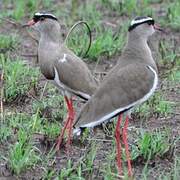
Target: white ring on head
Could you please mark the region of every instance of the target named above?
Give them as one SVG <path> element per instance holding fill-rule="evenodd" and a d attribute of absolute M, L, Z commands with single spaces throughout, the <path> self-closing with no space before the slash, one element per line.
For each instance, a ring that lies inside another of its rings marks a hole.
<path fill-rule="evenodd" d="M 135 20 L 132 20 L 130 25 L 133 26 L 135 24 L 137 24 L 145 22 L 150 20 L 154 20 L 150 17 L 146 17 L 138 20 L 133 19 Z"/>
<path fill-rule="evenodd" d="M 35 16 L 41 16 L 46 15 L 51 16 L 57 19 L 56 16 L 52 15 L 54 14 L 48 13 L 42 13 L 39 12 L 35 13 Z"/>

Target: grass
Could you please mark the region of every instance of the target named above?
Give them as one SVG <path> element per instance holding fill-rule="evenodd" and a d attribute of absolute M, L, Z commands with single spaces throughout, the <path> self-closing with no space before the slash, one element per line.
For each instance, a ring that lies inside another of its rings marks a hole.
<path fill-rule="evenodd" d="M 59 92 L 53 85 L 49 83 L 47 87 L 47 96 L 43 97 L 41 100 L 35 101 L 34 101 L 32 105 L 33 111 L 34 113 L 38 111 L 41 117 L 44 117 L 50 120 L 56 120 L 58 121 L 64 118 L 65 117 L 63 117 L 66 112 L 64 108 L 64 101 L 63 96 L 61 96 Z"/>
<path fill-rule="evenodd" d="M 2 143 L 7 142 L 12 133 L 12 129 L 8 126 L 3 124 L 1 124 L 0 129 L 0 142 Z"/>
<path fill-rule="evenodd" d="M 106 30 L 106 29 L 102 27 L 102 22 L 103 14 L 98 11 L 99 6 L 97 6 L 102 4 L 97 2 L 96 0 L 89 2 L 87 7 L 84 3 L 83 5 L 79 6 L 78 8 L 76 4 L 77 9 L 73 10 L 75 11 L 74 13 L 77 20 L 82 20 L 88 22 L 89 26 L 90 26 L 93 36 L 94 37 L 92 42 L 91 47 L 87 55 L 88 60 L 93 61 L 97 61 L 100 56 L 106 56 L 111 57 L 119 51 L 122 50 L 123 44 L 124 46 L 125 38 L 124 34 L 127 30 L 127 24 L 124 24 L 124 26 L 119 26 L 118 24 L 116 32 L 114 32 L 110 29 Z M 82 53 L 85 52 L 87 48 L 86 47 L 88 46 L 89 40 L 86 33 L 88 31 L 81 26 L 80 27 L 75 29 L 73 33 L 71 34 L 70 35 L 68 43 L 68 47 L 74 51 L 77 55 L 81 56 L 85 55 Z M 69 22 L 69 20 L 66 21 Z M 81 35 L 84 34 L 83 36 Z"/>
<path fill-rule="evenodd" d="M 125 42 L 124 33 L 124 29 L 126 28 L 121 29 L 119 32 L 113 33 L 113 31 L 111 29 L 107 30 L 101 29 L 101 31 L 99 27 L 99 31 L 97 31 L 94 39 L 92 42 L 91 46 L 87 55 L 86 56 L 89 60 L 90 61 L 97 61 L 99 57 L 104 56 L 111 57 L 119 51 L 123 49 L 122 48 Z M 68 47 L 74 51 L 77 55 L 82 57 L 87 49 L 88 44 L 89 42 L 88 35 L 86 34 L 80 38 L 79 38 L 82 31 L 82 29 L 79 33 L 75 32 L 69 36 Z M 86 32 L 85 29 L 84 32 Z"/>
<path fill-rule="evenodd" d="M 9 102 L 15 99 L 16 97 L 25 95 L 28 91 L 31 88 L 36 85 L 39 73 L 37 72 L 39 71 L 29 66 L 25 65 L 23 61 L 18 58 L 13 60 L 9 58 L 9 57 L 2 54 L 0 56 L 0 66 L 4 71 L 4 100 L 7 102 Z"/>
<path fill-rule="evenodd" d="M 22 130 L 19 130 L 18 133 L 17 142 L 10 148 L 9 152 L 9 156 L 8 160 L 10 168 L 15 174 L 18 174 L 30 167 L 35 167 L 35 164 L 38 162 L 39 158 L 37 154 L 36 156 L 37 151 L 35 147 L 29 143 L 27 143 L 31 140 L 29 140 L 29 136 L 26 131 Z"/>
<path fill-rule="evenodd" d="M 173 62 L 174 65 L 173 68 L 171 68 L 168 74 L 168 78 L 172 83 L 177 84 L 180 82 L 180 69 L 179 71 L 180 65 L 180 59 L 178 56 Z"/>
<path fill-rule="evenodd" d="M 6 17 L 4 18 L 10 17 L 18 21 L 24 17 L 26 12 L 26 2 L 22 0 L 12 2 L 9 0 L 3 0 L 3 4 L 4 10 L 2 10 L 2 17 Z"/>
<path fill-rule="evenodd" d="M 169 137 L 166 131 L 164 133 L 162 130 L 158 130 L 158 129 L 153 132 L 154 133 L 150 132 L 141 132 L 141 136 L 139 138 L 137 143 L 139 148 L 139 152 L 142 157 L 146 160 L 155 159 L 157 156 L 162 157 L 169 151 L 171 145 L 169 141 Z"/>
<path fill-rule="evenodd" d="M 87 28 L 83 25 L 79 25 L 79 27 L 76 27 L 72 32 L 67 40 L 67 44 L 68 48 L 74 51 L 74 53 L 80 57 L 86 57 L 87 55 L 88 54 L 84 54 L 87 52 L 88 46 L 90 42 L 89 35 L 87 33 Z"/>
<path fill-rule="evenodd" d="M 102 5 L 103 5 L 111 11 L 109 12 L 114 12 L 122 16 L 122 15 L 133 16 L 131 15 L 138 16 L 146 14 L 152 16 L 153 12 L 152 8 L 150 6 L 151 4 L 152 3 L 147 0 L 141 1 L 134 0 L 136 1 L 125 0 L 123 1 L 113 0 L 101 0 Z"/>
<path fill-rule="evenodd" d="M 18 38 L 16 36 L 12 36 L 6 35 L 1 34 L 0 37 L 0 53 L 4 53 L 9 50 L 13 49 L 17 44 L 18 42 Z"/>
<path fill-rule="evenodd" d="M 99 28 L 100 22 L 101 18 L 102 20 L 102 15 L 100 11 L 97 10 L 97 1 L 94 1 L 94 0 L 89 3 L 88 2 L 88 7 L 86 4 L 82 4 L 76 11 L 77 11 L 77 17 L 81 19 L 82 20 L 87 21 L 91 28 L 92 29 L 97 29 L 97 31 L 100 27 Z"/>
<path fill-rule="evenodd" d="M 148 180 L 148 177 L 156 178 L 158 180 L 167 180 L 171 179 L 174 180 L 178 180 L 180 175 L 179 162 L 180 164 L 179 158 L 177 157 L 175 157 L 175 160 L 172 166 L 172 170 L 171 171 L 167 173 L 166 171 L 162 169 L 158 176 L 154 176 L 154 177 L 152 176 L 154 169 L 152 170 L 148 170 L 147 168 L 143 171 L 141 179 L 144 180 Z"/>
<path fill-rule="evenodd" d="M 39 152 L 35 146 L 33 145 L 32 138 L 32 132 L 33 132 L 31 128 L 31 118 L 25 114 L 21 113 L 22 114 L 16 114 L 6 115 L 5 117 L 5 121 L 1 122 L 0 141 L 1 143 L 5 143 L 9 144 L 8 152 L 7 155 L 6 159 L 8 166 L 12 172 L 18 175 L 19 174 L 29 168 L 34 167 L 36 163 L 40 160 Z M 11 144 L 7 143 L 11 140 Z"/>
<path fill-rule="evenodd" d="M 0 167 L 5 164 L 6 169 L 14 177 L 27 179 L 26 175 L 31 172 L 34 177 L 34 172 L 38 172 L 37 178 L 48 179 L 77 179 L 81 180 L 93 178 L 96 179 L 100 178 L 108 180 L 112 180 L 117 179 L 117 173 L 115 157 L 115 143 L 112 138 L 114 130 L 113 123 L 107 134 L 101 140 L 92 142 L 86 139 L 89 135 L 88 129 L 78 143 L 73 144 L 73 156 L 67 156 L 62 150 L 59 155 L 54 153 L 53 145 L 62 128 L 63 122 L 67 112 L 64 103 L 63 98 L 53 85 L 48 84 L 44 94 L 41 99 L 43 82 L 39 80 L 40 73 L 38 69 L 30 66 L 20 57 L 15 52 L 19 50 L 20 42 L 25 44 L 23 36 L 15 36 L 10 29 L 4 29 L 1 26 L 2 32 L 0 36 L 0 74 L 4 73 L 2 88 L 0 110 L 1 110 L 0 129 Z M 93 0 L 86 3 L 79 1 L 56 2 L 31 0 L 27 1 L 17 1 L 3 0 L 0 17 L 4 17 L 13 19 L 19 22 L 23 22 L 33 15 L 35 11 L 47 10 L 57 15 L 61 24 L 65 24 L 68 28 L 78 20 L 84 20 L 88 22 L 92 31 L 93 41 L 89 52 L 86 57 L 86 61 L 92 64 L 100 59 L 108 59 L 107 63 L 111 65 L 111 58 L 120 53 L 125 44 L 126 38 L 127 27 L 131 18 L 140 15 L 152 15 L 156 19 L 162 21 L 165 26 L 171 28 L 172 34 L 167 38 L 160 41 L 159 50 L 162 59 L 158 61 L 161 83 L 162 87 L 158 89 L 154 96 L 136 110 L 135 114 L 135 118 L 148 120 L 155 117 L 160 122 L 162 118 L 168 121 L 176 121 L 175 109 L 179 105 L 169 98 L 168 94 L 176 90 L 180 78 L 179 73 L 179 47 L 176 43 L 179 35 L 177 30 L 179 26 L 179 1 L 162 1 L 156 0 L 134 1 L 125 0 L 120 2 L 116 0 Z M 164 180 L 168 179 L 178 180 L 180 176 L 179 171 L 180 160 L 176 153 L 169 157 L 171 149 L 178 149 L 178 143 L 171 143 L 180 139 L 171 135 L 177 131 L 172 122 L 168 128 L 164 130 L 162 127 L 153 128 L 142 125 L 141 129 L 137 129 L 135 134 L 129 129 L 129 139 L 132 159 L 134 163 L 135 177 L 138 179 L 150 179 L 151 177 Z M 68 46 L 79 56 L 83 57 L 88 43 L 88 38 L 85 27 L 80 26 L 72 32 L 68 40 Z M 125 180 L 127 174 L 125 153 L 123 148 L 123 164 L 125 175 Z M 35 93 L 35 99 L 28 94 L 32 89 Z M 154 160 L 159 164 L 152 167 Z M 162 169 L 166 164 L 168 160 L 167 169 Z M 21 104 L 17 106 L 16 103 L 18 99 Z M 75 107 L 79 108 L 79 103 L 75 103 Z M 102 150 L 104 145 L 106 150 Z M 170 85 L 166 86 L 167 81 Z"/>
<path fill-rule="evenodd" d="M 41 160 L 42 155 L 39 149 L 36 147 L 34 142 L 35 134 L 40 134 L 43 136 L 47 136 L 48 140 L 54 139 L 57 137 L 60 131 L 60 126 L 58 122 L 50 122 L 46 119 L 40 118 L 37 111 L 37 113 L 32 116 L 26 113 L 18 113 L 20 114 L 14 113 L 10 114 L 6 113 L 5 119 L 6 120 L 1 122 L 0 130 L 0 141 L 2 144 L 6 144 L 5 143 L 9 145 L 8 151 L 6 159 L 8 166 L 11 170 L 14 173 L 18 175 L 19 174 L 25 171 L 30 168 L 34 168 L 37 164 L 37 163 L 42 161 Z M 44 156 L 44 162 L 47 157 L 49 158 L 52 156 L 48 155 L 50 156 Z M 8 143 L 11 142 L 11 145 Z"/>
<path fill-rule="evenodd" d="M 16 20 L 20 20 L 23 16 L 24 18 L 25 12 L 25 5 L 26 5 L 25 1 L 21 0 L 19 0 L 18 3 L 15 4 L 15 8 L 12 12 L 12 17 Z"/>
<path fill-rule="evenodd" d="M 162 58 L 161 61 L 161 65 L 162 65 L 167 68 L 171 68 L 176 65 L 178 65 L 178 48 L 174 47 L 174 48 L 172 51 L 171 48 L 172 44 L 167 43 L 165 40 L 161 40 L 163 41 L 160 41 L 160 47 L 159 47 Z"/>
<path fill-rule="evenodd" d="M 81 179 L 83 180 L 92 177 L 93 170 L 93 163 L 95 159 L 96 155 L 96 150 L 97 150 L 95 142 L 94 142 L 89 150 L 90 151 L 86 153 L 82 160 L 79 161 L 77 166 L 73 168 L 72 161 L 70 160 L 67 161 L 67 166 L 65 168 L 61 169 L 60 173 L 58 177 L 58 179 L 62 179 L 62 180 L 67 178 L 74 179 Z"/>
<path fill-rule="evenodd" d="M 165 74 L 166 77 L 168 73 L 168 81 L 169 79 L 171 83 L 169 84 L 178 84 L 180 80 L 180 70 L 179 72 L 180 62 L 179 64 L 180 60 L 178 52 L 179 52 L 178 46 L 177 48 L 176 46 L 172 49 L 174 50 L 170 50 L 173 48 L 171 48 L 172 44 L 169 44 L 164 40 L 160 42 L 160 50 L 162 58 L 161 62 L 161 66 L 165 67 L 164 68 L 164 72 L 163 71 L 162 69 L 162 75 L 163 73 Z M 175 43 L 177 42 L 172 42 Z"/>
<path fill-rule="evenodd" d="M 176 2 L 170 2 L 169 6 L 168 7 L 168 12 L 167 16 L 169 23 L 170 26 L 175 29 L 176 29 L 177 31 L 180 26 L 180 2 L 178 1 L 174 1 Z"/>
<path fill-rule="evenodd" d="M 21 129 L 23 129 L 25 131 L 29 132 L 29 129 L 32 127 L 31 122 L 32 124 L 31 119 L 29 115 L 22 113 L 9 112 L 7 111 L 4 118 L 5 120 L 1 122 L 1 130 L 0 135 L 1 139 L 0 139 L 2 143 L 7 141 L 8 140 L 13 140 L 14 138 L 13 133 L 15 133 Z"/>
<path fill-rule="evenodd" d="M 144 118 L 143 117 L 146 119 L 153 115 L 156 117 L 160 117 L 164 116 L 165 117 L 169 116 L 172 112 L 175 105 L 175 103 L 167 100 L 165 98 L 163 95 L 163 93 L 159 91 L 160 92 L 155 93 L 149 100 L 142 105 L 137 108 L 136 107 L 136 112 L 140 118 Z"/>
<path fill-rule="evenodd" d="M 180 158 L 179 157 L 175 157 L 174 167 L 173 168 L 171 173 L 174 180 L 178 180 L 178 179 L 180 176 Z"/>
<path fill-rule="evenodd" d="M 29 1 L 17 0 L 13 1 L 9 0 L 3 0 L 3 4 L 2 6 L 7 10 L 2 10 L 1 18 L 2 17 L 9 17 L 17 21 L 21 21 L 26 15 L 27 17 L 27 13 L 31 13 L 31 18 L 33 13 L 41 9 L 43 3 L 44 8 L 53 7 L 54 4 L 48 0 L 43 0 L 43 2 L 40 0 L 27 0 Z"/>
<path fill-rule="evenodd" d="M 104 173 L 104 179 L 107 180 L 113 180 L 117 178 L 116 176 L 117 174 L 117 170 L 114 174 L 114 168 L 115 170 L 114 166 L 115 154 L 115 149 L 113 149 L 112 152 L 109 153 L 106 158 L 107 160 L 107 164 L 105 164 L 105 165 L 102 169 L 103 175 Z"/>
<path fill-rule="evenodd" d="M 169 75 L 169 79 L 174 82 L 179 83 L 180 81 L 180 72 L 178 68 L 174 68 Z"/>
<path fill-rule="evenodd" d="M 92 45 L 89 51 L 88 56 L 90 60 L 96 60 L 100 57 L 104 55 L 105 56 L 110 57 L 116 53 L 119 50 L 123 47 L 124 43 L 124 37 L 123 33 L 121 33 L 113 34 L 112 30 L 107 30 L 101 33 L 97 34 L 97 38 L 92 42 Z"/>

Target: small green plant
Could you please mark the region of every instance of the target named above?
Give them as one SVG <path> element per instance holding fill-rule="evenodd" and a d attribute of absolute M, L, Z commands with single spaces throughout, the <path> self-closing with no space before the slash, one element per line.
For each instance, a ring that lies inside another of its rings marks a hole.
<path fill-rule="evenodd" d="M 116 156 L 115 149 L 113 149 L 113 152 L 109 153 L 107 157 L 107 162 L 104 167 L 103 165 L 104 168 L 101 169 L 102 173 L 103 172 L 104 179 L 107 180 L 115 180 L 117 177 L 113 175 L 119 174 L 117 173 L 118 172 L 114 173 L 115 169 L 114 171 L 114 165 L 116 164 L 115 160 Z"/>
<path fill-rule="evenodd" d="M 170 101 L 166 100 L 165 99 L 161 92 L 156 92 L 149 100 L 142 105 L 137 108 L 136 111 L 137 112 L 139 113 L 140 117 L 142 117 L 146 118 L 152 115 L 163 116 L 168 116 L 172 111 L 172 107 L 176 104 Z"/>
<path fill-rule="evenodd" d="M 15 3 L 14 4 L 15 7 L 12 12 L 12 17 L 17 20 L 19 20 L 23 17 L 25 16 L 26 9 L 25 11 L 26 7 L 26 1 L 22 0 L 20 0 Z"/>
<path fill-rule="evenodd" d="M 38 7 L 39 2 L 36 0 L 28 0 L 26 4 L 27 8 L 30 12 L 34 12 Z"/>
<path fill-rule="evenodd" d="M 9 152 L 9 157 L 8 159 L 9 165 L 11 169 L 14 173 L 18 174 L 27 168 L 32 167 L 38 162 L 39 158 L 36 154 L 36 152 L 35 148 L 31 145 L 29 137 L 27 132 L 21 129 L 21 130 L 18 131 L 18 140 L 11 148 Z"/>
<path fill-rule="evenodd" d="M 13 133 L 22 129 L 25 131 L 30 135 L 34 133 L 40 133 L 46 135 L 50 138 L 56 138 L 58 135 L 60 131 L 61 126 L 59 122 L 60 121 L 49 121 L 48 119 L 42 118 L 39 117 L 39 113 L 37 112 L 35 115 L 34 113 L 31 117 L 29 114 L 23 113 L 13 113 L 8 116 L 7 114 L 5 117 L 5 121 L 2 122 L 0 128 L 0 142 L 3 142 L 7 140 L 12 137 L 14 137 L 13 134 Z"/>
<path fill-rule="evenodd" d="M 63 119 L 65 114 L 66 114 L 66 108 L 64 108 L 64 99 L 62 95 L 60 93 L 55 86 L 49 83 L 46 89 L 46 93 L 47 95 L 43 97 L 40 101 L 34 101 L 33 104 L 33 111 L 35 112 L 39 111 L 39 115 L 50 120 L 55 121 L 55 120 L 59 121 Z"/>
<path fill-rule="evenodd" d="M 154 174 L 154 179 L 161 180 L 171 180 L 169 179 L 175 180 L 179 180 L 180 174 L 180 170 L 179 166 L 180 168 L 179 164 L 180 166 L 180 161 L 178 157 L 175 157 L 174 162 L 172 165 L 171 170 L 172 171 L 168 172 L 165 170 L 161 170 L 159 173 L 155 174 L 153 173 L 154 169 L 150 169 L 146 167 L 148 166 L 144 167 L 147 169 L 143 169 L 143 171 L 141 179 L 144 180 L 152 179 L 152 174 Z"/>
<path fill-rule="evenodd" d="M 173 1 L 175 2 L 170 2 L 169 6 L 168 7 L 168 12 L 167 16 L 169 21 L 169 25 L 170 24 L 172 28 L 177 29 L 180 27 L 180 1 Z"/>
<path fill-rule="evenodd" d="M 175 52 L 179 50 L 176 50 L 176 47 L 173 51 L 171 48 L 172 44 L 170 44 L 167 42 L 163 40 L 161 40 L 159 46 L 159 48 L 161 56 L 161 62 L 160 60 L 161 65 L 162 65 L 168 69 L 169 69 L 176 65 L 178 62 L 177 52 Z"/>
<path fill-rule="evenodd" d="M 62 168 L 60 171 L 60 173 L 58 177 L 59 180 L 67 179 L 71 174 L 73 170 L 72 166 L 72 162 L 73 161 L 69 160 L 68 159 L 67 166 L 66 168 Z"/>
<path fill-rule="evenodd" d="M 17 45 L 18 41 L 17 37 L 16 36 L 6 35 L 0 35 L 0 53 L 2 53 L 6 52 L 6 51 L 11 49 Z"/>
<path fill-rule="evenodd" d="M 159 47 L 162 59 L 160 62 L 160 63 L 163 67 L 164 68 L 160 68 L 165 71 L 166 75 L 168 74 L 168 79 L 175 83 L 180 81 L 179 66 L 180 68 L 180 59 L 178 55 L 179 50 L 178 47 L 175 47 L 172 51 L 172 44 L 169 43 L 163 40 L 160 41 L 160 45 Z M 167 70 L 168 68 L 168 72 L 167 74 Z"/>
<path fill-rule="evenodd" d="M 152 132 L 141 132 L 141 137 L 139 137 L 137 144 L 138 144 L 139 152 L 141 156 L 143 156 L 144 159 L 147 160 L 155 158 L 157 156 L 161 157 L 166 153 L 167 153 L 170 147 L 169 137 L 168 136 L 167 132 L 163 132 L 157 129 L 156 131 Z"/>
<path fill-rule="evenodd" d="M 174 82 L 177 83 L 179 83 L 180 81 L 180 70 L 178 68 L 174 68 L 169 75 L 169 79 Z"/>
<path fill-rule="evenodd" d="M 89 35 L 86 33 L 87 31 L 86 27 L 85 29 L 81 24 L 79 28 L 76 27 L 70 35 L 68 39 L 67 44 L 68 48 L 72 49 L 76 55 L 78 55 L 80 57 L 84 57 L 86 52 L 88 48 L 89 42 L 90 44 L 89 39 Z"/>
<path fill-rule="evenodd" d="M 56 174 L 55 170 L 52 170 L 50 169 L 46 171 L 43 177 L 44 180 L 56 179 L 55 180 L 58 178 L 53 178 L 57 175 Z"/>
<path fill-rule="evenodd" d="M 46 122 L 48 123 L 44 124 L 44 128 L 42 129 L 44 129 L 44 133 L 50 138 L 56 138 L 59 134 L 61 125 L 60 127 L 60 123 L 57 122 L 57 121 L 55 122 L 51 123 L 53 122 Z"/>
<path fill-rule="evenodd" d="M 6 126 L 6 125 L 1 123 L 0 128 L 0 142 L 3 143 L 3 142 L 8 140 L 8 138 L 12 135 L 12 131 L 10 127 Z"/>
<path fill-rule="evenodd" d="M 31 135 L 33 131 L 32 127 L 32 123 L 34 118 L 34 116 L 31 117 L 31 116 L 25 113 L 21 113 L 7 112 L 6 113 L 4 118 L 5 120 L 1 122 L 0 131 L 0 142 L 4 143 L 3 144 L 7 141 L 12 141 L 15 137 L 16 132 L 22 129 L 27 132 L 27 134 Z M 41 129 L 41 127 L 38 128 Z"/>
<path fill-rule="evenodd" d="M 99 56 L 106 55 L 109 57 L 116 53 L 117 51 L 121 49 L 124 44 L 124 37 L 123 33 L 119 33 L 114 35 L 113 34 L 112 30 L 106 30 L 108 31 L 98 33 L 95 40 L 93 41 L 90 49 L 88 55 L 89 59 L 94 60 L 96 60 Z"/>
<path fill-rule="evenodd" d="M 78 18 L 83 19 L 81 20 L 87 21 L 93 31 L 94 27 L 96 29 L 98 29 L 100 24 L 100 20 L 102 17 L 102 13 L 101 15 L 100 11 L 97 10 L 97 7 L 96 2 L 95 2 L 91 1 L 93 2 L 88 2 L 88 5 L 86 5 L 86 3 L 81 5 L 78 9 L 77 11 L 78 15 Z"/>
<path fill-rule="evenodd" d="M 93 163 L 96 156 L 97 149 L 96 144 L 96 142 L 93 142 L 92 146 L 91 144 L 91 149 L 89 153 L 88 153 L 84 162 L 84 166 L 85 166 L 83 169 L 83 171 L 89 174 L 91 174 L 93 171 Z"/>
<path fill-rule="evenodd" d="M 26 1 L 20 0 L 16 1 L 6 0 L 0 0 L 2 1 L 2 5 L 0 17 L 7 17 L 7 16 L 12 18 L 16 20 L 17 21 L 21 21 L 21 19 L 30 14 L 27 13 L 32 13 L 38 11 L 39 8 L 43 8 L 42 7 L 47 9 L 48 8 L 51 6 L 52 9 L 54 7 L 54 3 L 48 0 L 42 0 L 44 1 L 36 0 L 30 0 Z M 60 6 L 56 7 L 57 8 Z M 32 14 L 31 15 L 32 17 Z"/>
<path fill-rule="evenodd" d="M 84 132 L 81 134 L 81 141 L 83 144 L 84 140 L 85 142 L 88 137 L 90 133 L 90 129 L 86 128 L 82 131 Z"/>
<path fill-rule="evenodd" d="M 109 30 L 101 29 L 99 25 L 98 27 L 100 28 L 96 31 L 96 34 L 93 41 L 92 42 L 91 46 L 87 55 L 88 59 L 92 60 L 96 60 L 101 56 L 106 56 L 110 57 L 115 54 L 118 50 L 121 50 L 123 46 L 125 41 L 124 34 L 124 30 L 126 29 L 126 25 L 125 25 L 119 29 L 121 29 L 121 30 L 114 33 L 110 28 Z M 74 51 L 78 56 L 83 56 L 88 47 L 89 39 L 88 34 L 84 34 L 81 39 L 80 37 L 82 33 L 87 31 L 86 29 L 82 28 L 80 31 L 74 30 L 69 38 L 68 45 L 68 47 Z"/>
<path fill-rule="evenodd" d="M 31 120 L 31 116 L 27 115 L 29 114 L 23 113 L 14 113 L 14 112 L 10 114 L 5 116 L 6 121 L 4 122 L 4 126 L 5 125 L 10 128 L 11 128 L 12 131 L 17 131 L 15 130 L 23 129 L 28 132 L 29 132 L 29 129 L 30 131 L 32 125 L 30 124 L 32 124 Z"/>
<path fill-rule="evenodd" d="M 58 179 L 62 180 L 65 179 L 77 179 L 84 180 L 88 178 L 86 177 L 91 177 L 91 176 L 93 172 L 93 165 L 96 154 L 96 150 L 97 150 L 95 143 L 94 142 L 86 155 L 85 153 L 85 155 L 81 161 L 80 160 L 78 164 L 75 168 L 73 165 L 71 160 L 68 160 L 66 168 L 61 169 L 60 173 L 58 177 Z"/>
<path fill-rule="evenodd" d="M 4 71 L 4 97 L 6 102 L 8 102 L 14 100 L 17 96 L 26 94 L 29 88 L 33 87 L 36 83 L 38 78 L 39 73 L 37 72 L 40 72 L 36 69 L 24 64 L 22 60 L 18 59 L 13 60 L 7 57 L 5 57 L 2 53 L 0 56 L 0 69 L 1 67 Z"/>
<path fill-rule="evenodd" d="M 137 3 L 136 1 L 126 0 L 121 1 L 115 0 L 101 0 L 102 5 L 106 6 L 106 8 L 108 8 L 112 11 L 114 11 L 121 15 L 126 14 L 128 15 L 134 13 L 132 12 L 137 12 Z"/>
<path fill-rule="evenodd" d="M 180 157 L 177 157 L 176 155 L 174 162 L 174 166 L 171 173 L 172 173 L 173 180 L 178 180 L 180 176 Z"/>
<path fill-rule="evenodd" d="M 140 1 L 140 2 L 136 0 L 133 1 L 129 0 L 117 1 L 119 0 L 101 0 L 101 2 L 102 6 L 106 6 L 110 11 L 113 11 L 120 15 L 126 15 L 131 16 L 132 14 L 137 15 L 152 14 L 152 10 L 149 6 L 149 1 L 147 0 Z"/>

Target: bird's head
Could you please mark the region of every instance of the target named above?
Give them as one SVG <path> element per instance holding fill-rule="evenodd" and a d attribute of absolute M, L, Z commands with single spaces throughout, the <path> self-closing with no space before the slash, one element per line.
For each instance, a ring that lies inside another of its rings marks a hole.
<path fill-rule="evenodd" d="M 24 26 L 29 26 L 34 27 L 32 28 L 36 30 L 40 33 L 48 33 L 52 32 L 53 33 L 57 31 L 60 31 L 60 26 L 57 18 L 53 14 L 47 13 L 42 13 L 38 12 L 36 13 L 35 13 L 32 19 L 33 20 L 31 20 Z"/>
<path fill-rule="evenodd" d="M 131 21 L 131 23 L 128 30 L 130 34 L 131 33 L 135 33 L 140 36 L 146 38 L 147 38 L 153 34 L 156 30 L 163 31 L 157 24 L 156 25 L 154 19 L 150 17 L 146 17 L 142 16 L 143 17 L 137 17 Z"/>

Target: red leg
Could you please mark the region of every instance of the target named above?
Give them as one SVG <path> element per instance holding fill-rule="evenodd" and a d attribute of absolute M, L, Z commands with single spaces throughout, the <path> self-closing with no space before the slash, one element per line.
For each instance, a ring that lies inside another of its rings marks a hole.
<path fill-rule="evenodd" d="M 128 176 L 132 177 L 133 174 L 132 173 L 131 161 L 130 154 L 128 149 L 127 134 L 127 130 L 129 118 L 127 115 L 126 118 L 123 130 L 123 142 L 125 146 L 125 150 L 128 164 Z"/>
<path fill-rule="evenodd" d="M 60 148 L 60 147 L 62 143 L 65 131 L 69 123 L 70 119 L 70 111 L 71 113 L 70 108 L 70 103 L 67 97 L 68 96 L 64 96 L 65 100 L 68 110 L 68 116 L 66 122 L 65 120 L 65 124 L 57 140 L 56 149 L 58 152 Z"/>
<path fill-rule="evenodd" d="M 69 102 L 70 102 L 70 117 L 68 118 L 70 118 L 68 126 L 69 126 L 68 129 L 68 138 L 66 146 L 67 148 L 70 147 L 72 138 L 72 133 L 73 123 L 75 112 L 74 114 L 73 103 L 72 97 Z"/>
<path fill-rule="evenodd" d="M 122 174 L 122 165 L 121 154 L 122 152 L 120 140 L 120 132 L 121 134 L 120 129 L 120 127 L 122 119 L 122 114 L 120 114 L 118 118 L 118 119 L 115 130 L 116 147 L 116 154 L 117 158 L 116 156 L 117 160 L 118 172 L 121 177 Z"/>
<path fill-rule="evenodd" d="M 74 113 L 73 102 L 72 98 L 70 99 L 69 100 L 69 117 L 70 119 L 74 119 Z M 69 123 L 67 127 L 68 130 L 71 128 L 71 121 L 69 121 Z M 68 132 L 69 132 L 70 131 L 68 131 Z"/>

